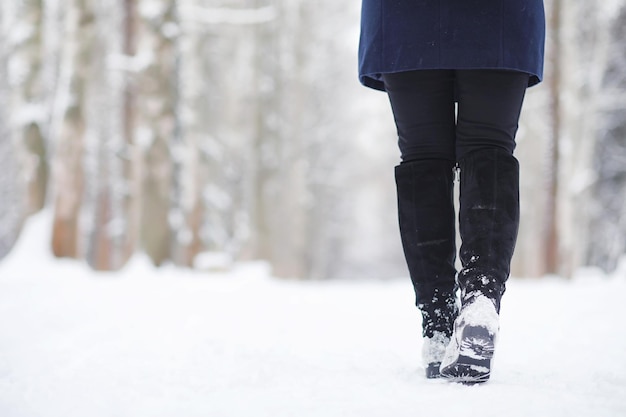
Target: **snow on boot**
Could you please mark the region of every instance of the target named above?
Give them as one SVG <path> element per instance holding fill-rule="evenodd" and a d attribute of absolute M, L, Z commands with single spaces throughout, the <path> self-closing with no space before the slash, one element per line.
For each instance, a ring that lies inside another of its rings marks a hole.
<path fill-rule="evenodd" d="M 424 340 L 422 351 L 422 360 L 426 373 L 426 378 L 440 378 L 439 370 L 446 348 L 450 341 L 455 320 L 458 315 L 459 307 L 459 303 L 455 292 L 444 292 L 434 289 L 431 302 L 417 304 L 422 314 L 422 325 Z"/>
<path fill-rule="evenodd" d="M 447 348 L 440 367 L 440 375 L 455 382 L 470 383 L 486 382 L 489 378 L 491 371 L 491 363 L 493 358 L 499 327 L 499 317 L 494 304 L 489 298 L 480 295 L 473 298 L 469 304 L 464 305 L 455 323 L 454 330 L 450 343 Z"/>
<path fill-rule="evenodd" d="M 430 337 L 425 337 L 422 349 L 422 359 L 426 372 L 426 377 L 430 379 L 441 377 L 440 372 L 440 367 L 446 351 L 446 348 L 451 340 L 450 336 L 442 332 L 437 331 Z"/>

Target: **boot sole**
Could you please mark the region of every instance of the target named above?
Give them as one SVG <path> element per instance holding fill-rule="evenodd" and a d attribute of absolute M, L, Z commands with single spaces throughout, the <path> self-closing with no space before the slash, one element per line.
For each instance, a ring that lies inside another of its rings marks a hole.
<path fill-rule="evenodd" d="M 441 378 L 442 376 L 440 372 L 440 362 L 434 362 L 428 364 L 425 369 L 426 377 L 428 379 L 434 379 Z"/>
<path fill-rule="evenodd" d="M 444 377 L 454 382 L 458 382 L 470 384 L 486 382 L 490 376 L 491 362 L 494 354 L 495 336 L 489 332 L 487 328 L 479 326 L 466 326 L 462 332 L 459 350 L 459 355 L 456 361 L 442 369 L 440 373 Z"/>

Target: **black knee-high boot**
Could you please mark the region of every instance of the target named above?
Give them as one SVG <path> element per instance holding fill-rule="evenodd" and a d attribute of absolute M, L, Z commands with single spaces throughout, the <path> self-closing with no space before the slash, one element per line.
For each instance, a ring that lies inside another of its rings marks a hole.
<path fill-rule="evenodd" d="M 461 177 L 459 221 L 462 243 L 460 253 L 462 268 L 458 275 L 458 281 L 461 291 L 461 311 L 455 323 L 454 334 L 441 367 L 441 375 L 454 379 L 469 382 L 481 382 L 489 378 L 495 341 L 499 328 L 498 314 L 500 309 L 500 303 L 510 271 L 510 265 L 516 242 L 519 224 L 519 163 L 509 152 L 498 149 L 488 149 L 472 152 L 459 162 Z"/>
<path fill-rule="evenodd" d="M 399 222 L 402 242 L 405 256 L 416 295 L 416 303 L 422 314 L 423 335 L 425 339 L 422 352 L 427 377 L 432 378 L 440 376 L 439 367 L 452 333 L 453 324 L 458 312 L 456 297 L 455 268 L 454 263 L 456 254 L 455 241 L 455 224 L 453 198 L 453 163 L 446 160 L 419 160 L 400 164 L 395 170 L 397 189 Z"/>

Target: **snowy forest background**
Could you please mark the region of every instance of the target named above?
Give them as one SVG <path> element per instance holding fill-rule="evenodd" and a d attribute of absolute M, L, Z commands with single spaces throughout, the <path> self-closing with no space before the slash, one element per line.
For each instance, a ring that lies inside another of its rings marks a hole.
<path fill-rule="evenodd" d="M 321 0 L 11 0 L 0 5 L 0 257 L 9 253 L 27 217 L 43 210 L 50 212 L 50 251 L 56 256 L 84 260 L 95 270 L 119 270 L 135 254 L 143 252 L 157 265 L 172 264 L 196 268 L 225 268 L 233 261 L 263 259 L 273 266 L 273 275 L 298 278 L 379 277 L 406 274 L 396 223 L 393 167 L 398 161 L 393 123 L 386 95 L 360 87 L 355 73 L 360 1 Z M 513 269 L 514 276 L 573 275 L 581 266 L 595 266 L 613 272 L 626 251 L 626 1 L 547 0 L 549 30 L 545 83 L 529 90 L 519 132 L 517 155 L 522 165 L 522 223 Z"/>

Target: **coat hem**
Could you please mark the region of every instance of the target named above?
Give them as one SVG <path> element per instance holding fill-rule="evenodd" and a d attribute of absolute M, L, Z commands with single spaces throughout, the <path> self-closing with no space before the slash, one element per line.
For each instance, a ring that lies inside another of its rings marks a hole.
<path fill-rule="evenodd" d="M 540 83 L 542 80 L 541 74 L 537 74 L 527 71 L 521 70 L 517 68 L 509 68 L 500 66 L 496 67 L 480 67 L 449 68 L 443 67 L 437 67 L 429 68 L 423 67 L 412 69 L 406 69 L 395 71 L 385 71 L 377 73 L 365 73 L 360 75 L 359 78 L 360 82 L 363 86 L 384 92 L 386 91 L 382 77 L 383 74 L 398 73 L 403 72 L 423 70 L 434 70 L 438 69 L 445 70 L 506 70 L 526 73 L 529 74 L 528 88 L 534 86 Z"/>

